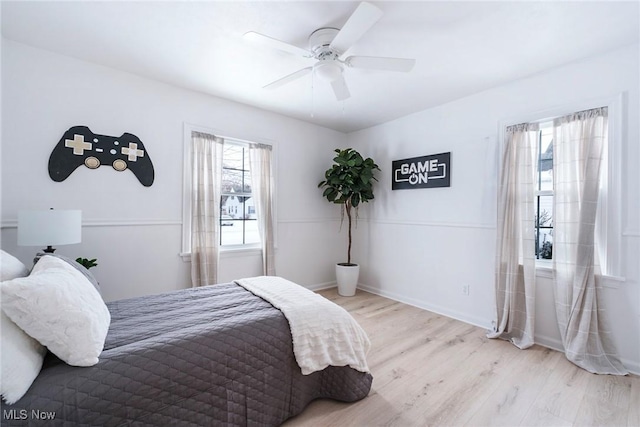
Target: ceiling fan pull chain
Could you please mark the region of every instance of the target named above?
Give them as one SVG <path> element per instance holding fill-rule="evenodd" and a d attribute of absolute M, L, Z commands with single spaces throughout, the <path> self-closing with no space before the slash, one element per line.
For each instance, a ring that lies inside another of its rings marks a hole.
<path fill-rule="evenodd" d="M 313 118 L 315 117 L 315 101 L 314 90 L 315 76 L 315 72 L 312 72 L 311 75 L 311 112 L 310 117 Z"/>

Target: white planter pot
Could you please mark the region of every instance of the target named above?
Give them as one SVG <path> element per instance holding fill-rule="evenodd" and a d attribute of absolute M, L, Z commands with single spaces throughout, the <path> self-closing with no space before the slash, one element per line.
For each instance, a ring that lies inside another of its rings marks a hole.
<path fill-rule="evenodd" d="M 344 265 L 336 264 L 336 276 L 338 287 L 338 293 L 342 296 L 351 296 L 355 295 L 356 288 L 358 283 L 359 271 L 359 265 L 355 264 L 348 265 Z"/>

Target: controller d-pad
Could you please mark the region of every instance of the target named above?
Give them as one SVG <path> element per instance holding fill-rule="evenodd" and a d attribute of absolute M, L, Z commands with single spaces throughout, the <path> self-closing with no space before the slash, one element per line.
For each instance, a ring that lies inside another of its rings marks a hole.
<path fill-rule="evenodd" d="M 65 142 L 65 147 L 73 148 L 73 155 L 83 155 L 85 150 L 92 150 L 92 143 L 86 142 L 84 140 L 84 135 L 74 134 L 74 140 L 66 139 Z"/>
<path fill-rule="evenodd" d="M 128 147 L 122 147 L 121 152 L 123 154 L 128 155 L 128 160 L 131 161 L 136 161 L 138 157 L 143 157 L 144 153 L 144 151 L 137 148 L 138 144 L 134 143 L 130 143 L 129 142 Z"/>
<path fill-rule="evenodd" d="M 91 169 L 95 169 L 99 167 L 100 166 L 100 162 L 96 157 L 90 156 L 92 157 L 87 157 L 84 162 L 85 166 Z"/>
<path fill-rule="evenodd" d="M 118 159 L 114 161 L 112 165 L 115 170 L 119 171 L 123 171 L 127 168 L 127 164 L 124 160 L 120 159 Z"/>

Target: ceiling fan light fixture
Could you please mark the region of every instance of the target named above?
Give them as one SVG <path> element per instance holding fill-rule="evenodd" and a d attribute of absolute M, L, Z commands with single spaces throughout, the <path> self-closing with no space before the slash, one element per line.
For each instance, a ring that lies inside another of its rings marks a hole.
<path fill-rule="evenodd" d="M 314 69 L 317 76 L 324 80 L 328 82 L 332 82 L 338 79 L 342 76 L 343 70 L 343 66 L 338 61 L 334 60 L 324 60 L 326 61 L 321 61 L 315 64 Z"/>

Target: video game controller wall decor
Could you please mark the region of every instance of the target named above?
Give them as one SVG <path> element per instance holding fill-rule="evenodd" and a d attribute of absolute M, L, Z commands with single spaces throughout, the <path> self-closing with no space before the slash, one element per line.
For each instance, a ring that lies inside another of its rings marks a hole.
<path fill-rule="evenodd" d="M 63 181 L 75 170 L 82 165 L 90 169 L 95 169 L 103 165 L 111 166 L 117 171 L 131 170 L 141 184 L 147 187 L 152 186 L 154 179 L 154 168 L 148 153 L 139 138 L 132 134 L 126 132 L 119 137 L 95 134 L 87 126 L 74 126 L 65 132 L 52 152 L 49 161 L 49 174 L 52 180 L 59 182 Z"/>

